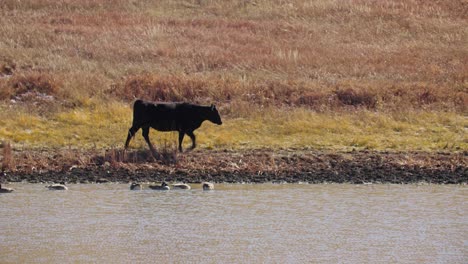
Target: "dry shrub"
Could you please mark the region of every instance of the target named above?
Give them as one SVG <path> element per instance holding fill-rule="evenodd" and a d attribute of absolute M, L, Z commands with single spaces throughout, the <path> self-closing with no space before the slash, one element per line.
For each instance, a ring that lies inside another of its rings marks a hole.
<path fill-rule="evenodd" d="M 56 96 L 58 94 L 60 85 L 59 83 L 52 75 L 44 73 L 33 72 L 30 73 L 13 76 L 9 82 L 14 91 L 14 95 L 19 95 L 29 93 L 39 93 L 43 94 Z"/>
<path fill-rule="evenodd" d="M 246 87 L 247 92 L 242 95 L 244 101 L 263 106 L 275 106 L 280 107 L 284 106 L 291 107 L 306 107 L 312 109 L 321 111 L 331 106 L 331 101 L 329 100 L 333 97 L 333 93 L 325 88 L 297 83 L 277 80 L 275 81 L 269 81 L 265 84 L 258 83 L 248 84 L 253 86 Z"/>
<path fill-rule="evenodd" d="M 16 64 L 12 62 L 7 60 L 7 62 L 0 62 L 0 100 L 9 99 L 13 94 L 14 93 L 12 88 L 9 84 L 8 82 L 9 78 L 13 74 L 16 69 Z"/>
<path fill-rule="evenodd" d="M 98 165 L 105 165 L 106 161 L 110 167 L 116 168 L 120 167 L 122 163 L 141 163 L 150 162 L 155 160 L 163 164 L 169 165 L 170 164 L 177 164 L 177 154 L 178 156 L 177 144 L 164 141 L 160 144 L 155 153 L 156 157 L 152 156 L 151 152 L 147 149 L 143 150 L 137 150 L 133 151 L 120 149 L 113 147 L 105 151 L 104 156 L 96 155 L 90 161 Z"/>
<path fill-rule="evenodd" d="M 0 66 L 0 77 L 7 76 L 9 76 L 13 74 L 13 73 L 16 69 L 16 64 L 12 62 L 8 62 L 6 63 L 1 63 Z"/>
<path fill-rule="evenodd" d="M 322 110 L 323 107 L 328 106 L 330 99 L 333 95 L 320 91 L 310 91 L 303 94 L 302 94 L 293 100 L 294 104 L 296 105 L 303 106 L 307 106 L 313 109 L 318 110 Z"/>
<path fill-rule="evenodd" d="M 466 92 L 458 92 L 455 97 L 454 102 L 456 107 L 460 109 L 462 113 L 463 112 L 465 113 L 467 112 L 468 104 L 468 93 Z"/>
<path fill-rule="evenodd" d="M 124 100 L 133 100 L 137 98 L 154 101 L 187 101 L 197 103 L 204 103 L 204 104 L 229 101 L 236 98 L 241 100 L 241 96 L 246 94 L 246 90 L 240 81 L 228 77 L 224 78 L 219 78 L 219 76 L 190 76 L 156 75 L 146 74 L 127 77 L 123 82 L 112 85 L 108 93 Z"/>
<path fill-rule="evenodd" d="M 467 92 L 457 92 L 457 90 L 446 84 L 415 83 L 409 83 L 407 84 L 403 83 L 396 86 L 381 89 L 379 93 L 382 103 L 387 108 L 391 107 L 400 109 L 402 107 L 406 108 L 410 107 L 415 108 L 421 108 L 421 107 L 433 109 L 444 110 L 448 109 L 451 110 L 462 111 L 466 108 Z"/>
<path fill-rule="evenodd" d="M 376 107 L 377 103 L 377 96 L 373 93 L 369 91 L 357 91 L 351 88 L 346 88 L 348 89 L 340 89 L 335 91 L 336 96 L 339 101 L 340 102 L 345 105 L 356 106 L 363 106 L 370 109 L 374 109 Z"/>
<path fill-rule="evenodd" d="M 264 101 L 269 102 L 279 101 L 278 102 L 290 103 L 292 96 L 296 94 L 298 88 L 295 84 L 277 81 L 269 81 L 264 85 L 260 85 L 259 88 L 253 90 L 257 90 L 257 94 L 261 96 Z"/>
<path fill-rule="evenodd" d="M 189 79 L 181 77 L 169 76 L 159 76 L 146 74 L 144 75 L 131 76 L 126 79 L 123 84 L 114 85 L 111 93 L 123 99 L 132 100 L 138 98 L 155 101 L 176 101 L 193 100 L 193 98 L 201 97 L 207 95 L 206 90 L 204 87 L 204 82 L 194 79 Z"/>
<path fill-rule="evenodd" d="M 320 87 L 314 87 L 309 84 L 285 80 L 277 80 L 259 79 L 245 80 L 230 76 L 212 76 L 184 75 L 180 76 L 164 75 L 156 75 L 146 74 L 127 77 L 123 82 L 113 85 L 109 93 L 121 99 L 128 100 L 132 100 L 139 98 L 154 101 L 188 101 L 198 103 L 227 103 L 231 104 L 240 101 L 262 106 L 275 105 L 285 105 L 292 106 L 297 105 L 318 108 L 319 104 L 326 104 L 330 95 L 322 91 Z"/>
<path fill-rule="evenodd" d="M 177 148 L 177 144 L 175 143 L 168 142 L 164 140 L 158 151 L 158 160 L 163 164 L 167 165 L 172 164 L 176 164 L 178 159 L 177 158 L 178 151 Z"/>
<path fill-rule="evenodd" d="M 119 150 L 119 155 L 123 155 L 123 161 L 121 162 L 128 163 L 132 163 L 136 164 L 150 162 L 154 160 L 151 153 L 147 150 L 140 149 L 142 150 L 132 150 L 134 151 L 128 150 Z M 99 161 L 99 157 L 94 157 L 94 160 L 96 164 L 101 165 L 105 162 Z M 110 162 L 110 157 L 106 156 L 105 158 L 105 160 Z M 106 154 L 107 155 L 108 151 Z"/>
<path fill-rule="evenodd" d="M 12 148 L 9 142 L 4 142 L 2 143 L 3 149 L 2 170 L 2 171 L 6 171 L 8 170 L 10 171 L 14 169 L 15 167 L 13 153 Z"/>
<path fill-rule="evenodd" d="M 111 149 L 105 151 L 104 161 L 109 162 L 112 167 L 118 167 L 118 164 L 124 162 L 125 160 L 125 151 L 112 147 Z"/>
<path fill-rule="evenodd" d="M 0 79 L 0 100 L 3 100 L 11 98 L 13 94 L 14 93 L 12 88 L 8 84 L 6 80 L 7 79 Z"/>
<path fill-rule="evenodd" d="M 423 90 L 418 92 L 417 100 L 421 105 L 425 105 L 437 102 L 438 99 L 436 94 L 435 94 L 433 90 L 425 89 Z"/>

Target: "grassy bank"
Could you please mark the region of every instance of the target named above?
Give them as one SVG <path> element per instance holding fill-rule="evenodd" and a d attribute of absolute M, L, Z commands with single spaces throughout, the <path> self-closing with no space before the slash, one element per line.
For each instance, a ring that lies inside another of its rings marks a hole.
<path fill-rule="evenodd" d="M 253 110 L 243 116 L 225 117 L 223 126 L 217 126 L 207 121 L 196 132 L 200 148 L 232 149 L 273 148 L 303 148 L 349 150 L 354 149 L 389 150 L 460 151 L 468 149 L 466 130 L 468 123 L 465 117 L 455 113 L 425 112 L 387 113 L 359 110 L 351 112 L 319 113 L 301 108 L 282 109 L 268 108 L 270 109 Z M 62 111 L 45 117 L 31 113 L 18 113 L 4 108 L 0 118 L 0 138 L 11 140 L 19 147 L 43 147 L 58 148 L 62 147 L 95 148 L 121 148 L 131 123 L 131 106 L 116 102 L 85 108 L 76 108 L 72 110 Z M 165 144 L 174 145 L 177 140 L 177 132 L 165 133 L 153 131 L 150 136 L 159 147 Z M 146 148 L 146 144 L 139 132 L 131 147 L 142 147 Z M 187 137 L 185 142 L 187 147 L 190 141 Z"/>
<path fill-rule="evenodd" d="M 102 148 L 121 147 L 131 121 L 131 102 L 136 98 L 166 101 L 187 101 L 205 104 L 216 103 L 224 120 L 223 127 L 207 124 L 197 131 L 200 148 L 252 149 L 257 148 L 292 148 L 463 151 L 468 150 L 467 128 L 468 84 L 467 18 L 463 1 L 441 1 L 437 2 L 393 0 L 245 1 L 104 1 L 3 0 L 0 5 L 0 140 L 10 141 L 18 148 L 66 147 L 79 148 Z M 177 136 L 152 132 L 153 141 L 174 143 Z M 132 147 L 145 147 L 141 135 L 137 137 Z"/>

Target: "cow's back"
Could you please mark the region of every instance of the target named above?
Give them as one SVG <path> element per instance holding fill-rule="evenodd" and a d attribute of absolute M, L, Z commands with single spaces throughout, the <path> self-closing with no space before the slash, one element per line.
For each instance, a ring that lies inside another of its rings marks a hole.
<path fill-rule="evenodd" d="M 140 100 L 136 100 L 134 104 L 133 119 L 133 123 L 141 126 L 145 126 L 147 125 L 161 131 L 169 131 L 178 130 L 178 121 L 180 116 L 178 107 L 180 103 L 153 102 L 151 102 Z"/>
<path fill-rule="evenodd" d="M 134 119 L 140 119 L 155 118 L 159 118 L 160 115 L 165 115 L 163 114 L 174 112 L 176 108 L 176 103 L 159 103 L 140 100 L 136 100 L 134 104 L 134 109 L 133 113 L 134 115 Z"/>

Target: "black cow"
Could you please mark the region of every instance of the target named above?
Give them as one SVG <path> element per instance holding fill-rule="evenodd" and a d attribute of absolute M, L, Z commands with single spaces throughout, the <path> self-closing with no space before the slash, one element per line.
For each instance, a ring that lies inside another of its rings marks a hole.
<path fill-rule="evenodd" d="M 130 141 L 137 131 L 142 127 L 142 133 L 144 138 L 153 154 L 156 155 L 156 151 L 150 141 L 149 136 L 149 129 L 151 127 L 159 131 L 179 131 L 179 151 L 182 152 L 182 143 L 185 133 L 192 139 L 192 148 L 193 150 L 196 146 L 195 136 L 193 132 L 200 127 L 203 121 L 208 120 L 216 124 L 221 125 L 222 123 L 219 113 L 214 105 L 208 106 L 203 106 L 186 103 L 154 103 L 141 100 L 137 100 L 134 104 L 133 115 L 133 121 L 132 126 L 129 130 L 127 139 L 125 145 L 125 149 L 127 149 Z"/>

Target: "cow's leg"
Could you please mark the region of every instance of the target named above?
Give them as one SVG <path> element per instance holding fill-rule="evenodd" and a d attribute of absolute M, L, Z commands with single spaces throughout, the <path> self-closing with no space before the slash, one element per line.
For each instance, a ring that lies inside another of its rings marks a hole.
<path fill-rule="evenodd" d="M 192 148 L 193 150 L 196 146 L 196 138 L 193 132 L 194 131 L 191 131 L 187 132 L 187 135 L 191 138 L 192 142 L 191 150 Z"/>
<path fill-rule="evenodd" d="M 125 149 L 127 149 L 129 145 L 130 141 L 138 130 L 139 130 L 139 127 L 137 126 L 133 126 L 129 129 L 127 138 L 125 144 Z"/>
<path fill-rule="evenodd" d="M 150 127 L 143 127 L 142 130 L 142 134 L 149 147 L 151 151 L 153 156 L 156 157 L 157 157 L 157 153 L 150 141 L 149 136 L 149 131 Z"/>
<path fill-rule="evenodd" d="M 185 134 L 183 131 L 179 131 L 179 144 L 178 149 L 179 147 L 179 152 L 182 152 L 183 151 L 182 146 L 183 139 Z"/>

